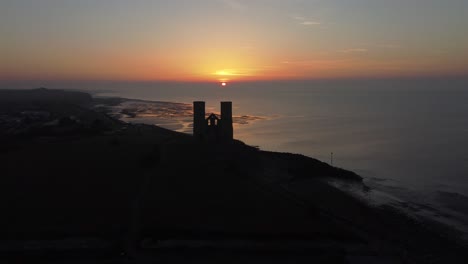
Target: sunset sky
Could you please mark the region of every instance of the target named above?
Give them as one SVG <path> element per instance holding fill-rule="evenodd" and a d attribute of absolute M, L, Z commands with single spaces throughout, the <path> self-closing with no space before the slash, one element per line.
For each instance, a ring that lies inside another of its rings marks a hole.
<path fill-rule="evenodd" d="M 220 0 L 54 0 L 0 0 L 0 80 L 175 80 L 180 81 L 300 79 L 435 76 L 468 76 L 468 1 L 463 0 Z"/>

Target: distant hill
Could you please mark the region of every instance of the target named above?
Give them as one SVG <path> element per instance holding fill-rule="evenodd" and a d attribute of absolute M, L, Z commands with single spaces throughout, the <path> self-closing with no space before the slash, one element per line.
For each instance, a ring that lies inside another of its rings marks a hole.
<path fill-rule="evenodd" d="M 91 95 L 87 93 L 74 91 L 57 90 L 53 90 L 44 88 L 37 88 L 39 89 L 25 90 L 16 90 L 12 89 L 4 90 L 0 90 L 0 103 L 5 103 L 12 102 L 10 103 L 21 102 L 55 102 L 77 104 L 84 104 L 92 102 L 93 99 Z"/>

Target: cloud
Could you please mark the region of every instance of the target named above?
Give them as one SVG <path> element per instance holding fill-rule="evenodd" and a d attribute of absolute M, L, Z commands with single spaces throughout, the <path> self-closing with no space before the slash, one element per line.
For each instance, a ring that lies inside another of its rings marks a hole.
<path fill-rule="evenodd" d="M 338 51 L 338 52 L 343 53 L 364 53 L 368 51 L 368 49 L 362 48 L 348 48 L 350 49 L 346 49 Z"/>
<path fill-rule="evenodd" d="M 396 49 L 401 47 L 401 46 L 397 44 L 393 44 L 389 43 L 388 44 L 384 43 L 385 44 L 376 44 L 377 47 L 389 49 Z"/>
<path fill-rule="evenodd" d="M 242 10 L 246 9 L 246 5 L 237 0 L 220 0 L 221 2 L 230 8 L 234 10 Z"/>
<path fill-rule="evenodd" d="M 321 24 L 320 22 L 312 21 L 304 21 L 299 24 L 301 24 L 307 26 L 315 25 L 319 25 Z"/>
<path fill-rule="evenodd" d="M 311 20 L 303 16 L 299 15 L 294 15 L 293 14 L 292 19 L 296 21 L 301 25 L 306 26 L 310 26 L 321 25 L 322 23 L 317 21 Z"/>
<path fill-rule="evenodd" d="M 303 21 L 307 19 L 306 18 L 302 16 L 293 16 L 292 18 L 295 20 Z"/>

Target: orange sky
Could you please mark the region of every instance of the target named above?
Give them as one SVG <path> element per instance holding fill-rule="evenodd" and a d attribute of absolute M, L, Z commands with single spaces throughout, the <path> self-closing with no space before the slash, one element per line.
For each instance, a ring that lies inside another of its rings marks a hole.
<path fill-rule="evenodd" d="M 0 79 L 9 80 L 22 79 L 127 80 L 229 81 L 285 79 L 356 78 L 378 77 L 468 75 L 468 36 L 460 33 L 468 27 L 468 4 L 453 0 L 446 1 L 424 0 L 425 6 L 398 0 L 391 3 L 367 4 L 364 0 L 336 1 L 286 1 L 272 0 L 266 6 L 265 1 L 219 0 L 202 0 L 195 3 L 180 0 L 170 1 L 112 1 L 112 5 L 103 1 L 82 2 L 42 0 L 19 0 L 0 4 L 0 33 L 5 37 L 1 45 Z"/>

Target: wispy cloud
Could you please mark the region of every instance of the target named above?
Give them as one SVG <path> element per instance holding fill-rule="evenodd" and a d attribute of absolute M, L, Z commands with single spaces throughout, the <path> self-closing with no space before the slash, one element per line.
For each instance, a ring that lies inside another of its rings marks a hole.
<path fill-rule="evenodd" d="M 302 21 L 306 20 L 306 18 L 302 16 L 295 15 L 291 17 L 296 20 Z"/>
<path fill-rule="evenodd" d="M 293 15 L 292 18 L 294 20 L 300 24 L 300 25 L 307 26 L 313 26 L 320 25 L 323 23 L 313 20 L 312 20 L 300 15 Z"/>
<path fill-rule="evenodd" d="M 398 44 L 391 42 L 387 43 L 385 42 L 379 42 L 375 43 L 363 42 L 365 43 L 355 44 L 361 48 L 372 47 L 370 48 L 376 49 L 374 48 L 381 49 L 399 49 L 403 47 L 399 44 Z"/>
<path fill-rule="evenodd" d="M 340 58 L 338 59 L 318 59 L 310 60 L 284 61 L 280 62 L 280 65 L 282 65 L 282 68 L 287 67 L 287 68 L 306 69 L 335 69 L 341 67 L 350 63 L 352 63 L 352 59 L 348 58 Z"/>
<path fill-rule="evenodd" d="M 238 0 L 218 0 L 230 8 L 234 10 L 242 10 L 246 9 L 246 5 L 240 1 Z"/>
<path fill-rule="evenodd" d="M 304 21 L 299 24 L 301 24 L 307 26 L 315 25 L 319 25 L 321 24 L 320 22 L 312 21 Z"/>
<path fill-rule="evenodd" d="M 384 43 L 380 44 L 376 44 L 377 47 L 389 49 L 396 49 L 401 47 L 400 45 L 391 43 Z"/>
<path fill-rule="evenodd" d="M 363 53 L 368 52 L 368 49 L 362 48 L 351 48 L 347 49 L 340 50 L 337 52 L 344 53 Z"/>

